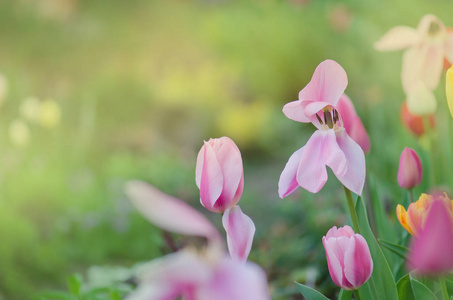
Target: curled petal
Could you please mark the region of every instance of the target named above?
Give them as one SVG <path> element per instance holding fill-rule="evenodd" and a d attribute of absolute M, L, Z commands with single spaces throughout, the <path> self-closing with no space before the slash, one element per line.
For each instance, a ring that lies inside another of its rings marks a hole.
<path fill-rule="evenodd" d="M 296 177 L 302 154 L 304 150 L 304 146 L 302 148 L 293 153 L 289 159 L 280 177 L 278 185 L 278 191 L 279 195 L 282 199 L 293 192 L 299 185 Z"/>
<path fill-rule="evenodd" d="M 285 116 L 292 120 L 300 122 L 306 123 L 310 122 L 310 118 L 305 115 L 305 107 L 300 100 L 296 100 L 298 101 L 293 101 L 286 104 L 283 108 L 283 112 Z"/>
<path fill-rule="evenodd" d="M 227 209 L 224 213 L 222 220 L 223 225 L 227 233 L 227 241 L 229 252 L 232 258 L 239 261 L 244 262 L 246 261 L 251 249 L 253 241 L 255 230 L 255 226 L 251 218 L 243 213 L 239 206 L 235 206 L 235 207 Z"/>
<path fill-rule="evenodd" d="M 343 175 L 346 174 L 347 168 L 347 163 L 345 155 L 342 151 L 337 143 L 334 130 L 330 129 L 328 130 L 318 130 L 314 132 L 303 149 L 299 166 L 297 172 L 296 178 L 300 186 L 313 193 L 317 193 L 324 185 L 327 180 L 327 176 L 326 165 L 332 169 L 334 173 Z"/>
<path fill-rule="evenodd" d="M 199 212 L 182 201 L 166 194 L 160 191 L 156 188 L 144 182 L 134 180 L 126 183 L 125 188 L 125 192 L 128 197 L 141 214 L 151 222 L 162 229 L 180 234 L 205 237 L 211 240 L 220 241 L 219 234 L 215 227 Z"/>
<path fill-rule="evenodd" d="M 410 27 L 404 26 L 397 26 L 388 31 L 379 41 L 375 43 L 375 49 L 379 51 L 391 51 L 403 49 L 414 45 L 418 43 L 420 38 L 418 33 L 416 29 Z"/>
<path fill-rule="evenodd" d="M 347 188 L 358 195 L 361 195 L 364 185 L 366 172 L 365 157 L 364 153 L 362 149 L 344 130 L 337 131 L 336 137 L 336 141 L 340 149 L 344 154 L 347 164 L 346 173 L 337 173 L 335 169 L 332 169 L 334 173 L 341 183 Z"/>

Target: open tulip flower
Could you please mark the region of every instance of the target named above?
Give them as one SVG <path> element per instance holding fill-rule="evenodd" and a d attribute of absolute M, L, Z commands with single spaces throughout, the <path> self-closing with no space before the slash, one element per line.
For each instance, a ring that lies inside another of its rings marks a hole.
<path fill-rule="evenodd" d="M 373 263 L 367 242 L 360 234 L 356 234 L 349 225 L 339 228 L 333 226 L 322 239 L 326 254 L 330 276 L 336 285 L 346 290 L 356 290 L 366 282 L 370 278 L 373 271 Z"/>
<path fill-rule="evenodd" d="M 408 258 L 408 266 L 411 270 L 415 270 L 416 273 L 428 275 L 439 275 L 450 272 L 453 268 L 453 232 L 452 203 L 449 201 L 442 201 L 442 199 L 434 199 L 427 215 L 424 226 L 414 238 L 410 246 L 410 250 Z"/>
<path fill-rule="evenodd" d="M 386 51 L 398 50 L 407 48 L 403 57 L 402 76 L 401 74 L 403 89 L 407 96 L 408 108 L 412 113 L 420 115 L 431 114 L 436 110 L 437 105 L 432 91 L 438 86 L 444 63 L 444 58 L 453 64 L 453 33 L 448 31 L 442 22 L 436 17 L 432 15 L 424 15 L 416 29 L 405 26 L 399 26 L 392 29 L 383 36 L 375 45 L 375 49 Z"/>
<path fill-rule="evenodd" d="M 145 265 L 139 275 L 139 287 L 126 299 L 131 300 L 175 300 L 181 298 L 185 300 L 234 300 L 269 300 L 266 276 L 260 267 L 250 262 L 243 263 L 228 256 L 225 251 L 223 242 L 214 226 L 199 212 L 180 200 L 172 197 L 143 182 L 137 181 L 132 181 L 126 184 L 126 194 L 138 210 L 151 222 L 163 229 L 177 233 L 205 237 L 208 242 L 207 247 L 199 250 L 187 248 L 153 261 Z"/>
<path fill-rule="evenodd" d="M 410 204 L 407 210 L 401 205 L 398 205 L 396 211 L 397 217 L 401 225 L 412 235 L 418 235 L 421 231 L 425 225 L 428 212 L 431 208 L 434 201 L 436 200 L 444 202 L 445 206 L 449 208 L 450 212 L 449 213 L 452 220 L 453 220 L 453 213 L 452 208 L 453 200 L 451 200 L 445 195 L 439 195 L 433 196 L 426 194 L 422 194 L 417 201 Z"/>
<path fill-rule="evenodd" d="M 330 167 L 336 176 L 343 185 L 356 194 L 361 195 L 365 178 L 365 158 L 363 150 L 347 133 L 344 127 L 342 117 L 335 108 L 347 85 L 347 77 L 343 68 L 337 63 L 331 60 L 326 60 L 317 67 L 311 80 L 299 94 L 299 100 L 284 105 L 283 111 L 288 118 L 301 122 L 312 122 L 317 128 L 304 147 L 298 150 L 291 156 L 280 177 L 279 184 L 279 196 L 283 198 L 290 194 L 299 186 L 313 193 L 317 193 L 323 187 L 327 180 L 327 173 L 326 166 Z"/>

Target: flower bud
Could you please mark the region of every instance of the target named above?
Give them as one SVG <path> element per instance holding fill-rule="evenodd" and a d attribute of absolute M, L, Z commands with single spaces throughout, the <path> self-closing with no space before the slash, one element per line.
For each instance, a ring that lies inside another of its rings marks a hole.
<path fill-rule="evenodd" d="M 405 147 L 400 157 L 398 173 L 397 179 L 400 186 L 406 189 L 411 189 L 417 186 L 421 183 L 423 173 L 421 163 L 419 158 L 417 154 L 413 149 Z"/>
<path fill-rule="evenodd" d="M 222 213 L 227 209 L 236 205 L 240 199 L 243 191 L 243 170 L 241 154 L 235 143 L 229 137 L 223 137 L 216 139 L 210 139 L 207 143 L 206 141 L 198 154 L 196 168 L 196 183 L 200 190 L 200 199 L 203 206 L 207 209 L 214 212 Z"/>
<path fill-rule="evenodd" d="M 322 239 L 326 254 L 330 276 L 336 285 L 346 290 L 356 290 L 366 282 L 371 276 L 373 269 L 373 263 L 367 242 L 361 234 L 355 234 L 351 227 L 345 226 L 337 229 L 334 225 Z"/>

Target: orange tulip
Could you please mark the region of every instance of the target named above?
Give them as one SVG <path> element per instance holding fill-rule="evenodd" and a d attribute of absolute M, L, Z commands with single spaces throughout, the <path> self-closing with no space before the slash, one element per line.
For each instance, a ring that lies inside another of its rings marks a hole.
<path fill-rule="evenodd" d="M 447 203 L 446 204 L 450 210 L 450 215 L 453 220 L 453 200 L 451 200 L 445 195 L 432 196 L 427 194 L 422 193 L 419 199 L 415 202 L 410 204 L 407 210 L 401 205 L 398 205 L 396 211 L 397 217 L 401 225 L 412 235 L 416 236 L 421 230 L 424 227 L 426 218 L 429 210 L 435 198 L 438 198 Z"/>

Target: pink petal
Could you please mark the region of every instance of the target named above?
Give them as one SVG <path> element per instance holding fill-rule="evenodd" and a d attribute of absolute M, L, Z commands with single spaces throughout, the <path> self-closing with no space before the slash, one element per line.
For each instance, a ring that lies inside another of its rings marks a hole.
<path fill-rule="evenodd" d="M 200 196 L 201 202 L 204 206 L 208 207 L 212 207 L 220 196 L 222 192 L 223 188 L 224 180 L 220 163 L 217 159 L 216 154 L 211 144 L 205 142 L 204 146 L 205 150 L 204 149 L 203 167 L 200 182 Z"/>
<path fill-rule="evenodd" d="M 314 73 L 311 80 L 304 89 L 299 92 L 299 100 L 304 101 L 319 101 L 326 102 L 334 106 L 335 106 L 347 86 L 348 82 L 347 76 L 345 70 L 336 62 L 332 60 L 326 60 L 319 64 Z"/>
<path fill-rule="evenodd" d="M 366 172 L 365 157 L 364 153 L 362 149 L 345 131 L 346 130 L 337 131 L 336 137 L 336 141 L 339 147 L 344 154 L 347 164 L 347 171 L 344 173 L 337 173 L 335 169 L 332 169 L 336 176 L 343 185 L 350 190 L 358 195 L 361 195 L 364 185 Z"/>
<path fill-rule="evenodd" d="M 344 275 L 344 254 L 348 248 L 350 241 L 349 237 L 329 238 L 323 237 L 323 243 L 326 253 L 327 260 L 328 264 L 329 272 L 332 279 L 336 285 L 342 288 L 349 289 L 351 286 L 347 281 Z"/>
<path fill-rule="evenodd" d="M 416 272 L 423 274 L 433 274 L 449 272 L 453 269 L 453 225 L 452 221 L 451 208 L 447 207 L 442 200 L 435 200 L 432 204 L 425 221 L 425 226 L 417 236 L 413 240 L 410 247 L 411 251 L 408 258 L 408 264 L 411 269 L 416 269 Z M 448 205 L 451 205 L 450 200 Z"/>
<path fill-rule="evenodd" d="M 356 116 L 352 118 L 352 125 L 349 131 L 346 130 L 348 134 L 362 149 L 366 154 L 370 151 L 371 144 L 370 146 L 370 141 L 369 137 L 361 120 L 360 117 Z"/>
<path fill-rule="evenodd" d="M 411 189 L 417 186 L 421 183 L 423 172 L 421 162 L 417 154 L 413 149 L 405 147 L 401 154 L 399 164 L 397 179 L 398 182 L 401 187 L 407 189 Z"/>
<path fill-rule="evenodd" d="M 327 238 L 334 237 L 343 237 L 341 236 L 347 237 L 351 237 L 355 234 L 353 230 L 350 226 L 346 225 L 345 226 L 338 228 L 335 226 L 334 226 L 327 232 L 326 236 Z"/>
<path fill-rule="evenodd" d="M 347 280 L 354 288 L 357 288 L 364 284 L 371 276 L 373 268 L 373 264 L 370 253 L 369 248 L 365 239 L 359 234 L 356 234 L 350 238 L 350 243 L 348 248 L 345 253 L 344 262 L 344 273 Z"/>
<path fill-rule="evenodd" d="M 305 110 L 304 111 L 306 116 L 310 117 L 310 121 L 312 122 L 317 119 L 315 115 L 316 114 L 324 108 L 328 106 L 332 106 L 330 103 L 322 101 L 305 101 L 304 100 L 303 105 L 305 108 Z"/>
<path fill-rule="evenodd" d="M 125 193 L 140 213 L 152 223 L 161 228 L 168 231 L 186 235 L 201 236 L 217 242 L 220 241 L 219 233 L 215 227 L 208 221 L 204 215 L 182 201 L 166 194 L 160 191 L 154 187 L 146 183 L 139 181 L 128 181 L 125 186 Z"/>
<path fill-rule="evenodd" d="M 445 44 L 445 55 L 450 64 L 453 64 L 453 31 L 451 31 L 447 33 L 447 36 Z"/>
<path fill-rule="evenodd" d="M 235 206 L 226 210 L 222 218 L 222 222 L 227 234 L 227 241 L 229 252 L 232 258 L 239 261 L 244 262 L 246 261 L 250 252 L 252 246 L 255 230 L 255 226 L 251 218 L 244 214 L 241 210 L 239 206 Z"/>
<path fill-rule="evenodd" d="M 345 174 L 347 167 L 347 162 L 344 154 L 339 147 L 335 137 L 335 133 L 333 129 L 327 130 L 316 130 L 303 148 L 301 159 L 297 172 L 297 180 L 300 186 L 313 193 L 317 193 L 324 185 L 327 180 L 327 176 L 326 165 L 330 167 L 335 174 Z"/>
<path fill-rule="evenodd" d="M 375 43 L 375 49 L 379 51 L 391 51 L 403 49 L 414 45 L 418 43 L 420 39 L 420 36 L 416 29 L 410 27 L 404 26 L 397 26 L 388 31 L 379 41 Z"/>
<path fill-rule="evenodd" d="M 293 192 L 299 185 L 296 177 L 297 171 L 303 151 L 305 150 L 303 146 L 302 148 L 293 153 L 289 159 L 280 177 L 278 185 L 278 191 L 279 195 L 282 199 Z"/>
<path fill-rule="evenodd" d="M 357 114 L 353 104 L 349 97 L 345 94 L 343 94 L 340 98 L 335 108 L 339 113 L 343 122 L 343 126 L 349 134 L 353 124 L 353 118 L 357 116 Z"/>
<path fill-rule="evenodd" d="M 293 101 L 286 104 L 283 108 L 283 112 L 285 116 L 292 120 L 300 122 L 306 123 L 310 122 L 310 118 L 305 115 L 305 108 L 302 104 L 302 101 L 298 100 L 297 101 Z"/>

